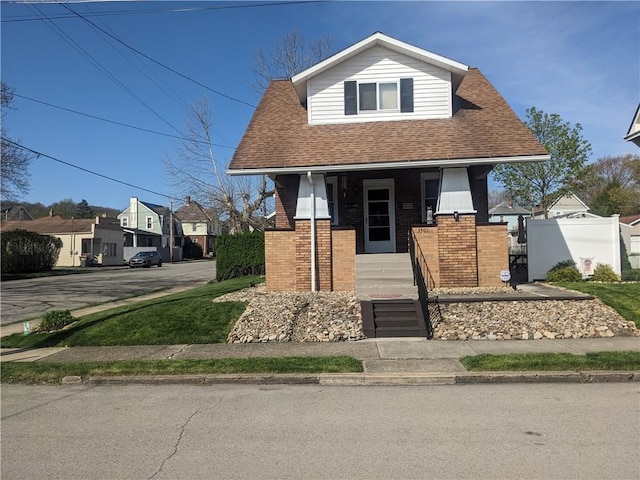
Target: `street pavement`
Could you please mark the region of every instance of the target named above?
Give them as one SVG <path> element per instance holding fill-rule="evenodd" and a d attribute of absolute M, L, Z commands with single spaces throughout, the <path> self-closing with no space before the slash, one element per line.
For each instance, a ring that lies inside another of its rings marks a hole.
<path fill-rule="evenodd" d="M 484 354 L 539 353 L 562 353 L 581 354 L 605 351 L 640 351 L 640 337 L 624 337 L 571 339 L 448 341 L 419 338 L 381 338 L 350 342 L 215 344 L 86 347 L 29 349 L 0 349 L 0 362 L 69 362 L 135 360 L 236 358 L 302 356 L 350 356 L 362 361 L 364 372 L 355 374 L 275 375 L 271 374 L 113 377 L 96 377 L 88 379 L 68 378 L 66 382 L 121 383 L 191 383 L 196 384 L 219 383 L 316 383 L 336 385 L 423 385 L 469 383 L 640 381 L 640 372 L 498 372 L 472 373 L 467 371 L 459 360 L 463 357 Z M 129 299 L 82 308 L 71 312 L 74 316 L 79 317 L 119 306 L 176 293 L 194 287 L 185 285 Z M 537 284 L 524 285 L 525 295 L 531 298 L 557 299 L 566 298 L 577 300 L 586 296 L 577 292 L 565 291 L 559 294 L 557 290 Z M 24 331 L 24 326 L 20 323 L 0 326 L 0 337 Z"/>

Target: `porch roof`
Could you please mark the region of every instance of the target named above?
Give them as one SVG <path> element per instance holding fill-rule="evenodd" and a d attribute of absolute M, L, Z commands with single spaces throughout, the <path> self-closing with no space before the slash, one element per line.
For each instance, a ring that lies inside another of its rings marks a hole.
<path fill-rule="evenodd" d="M 271 82 L 252 118 L 231 162 L 228 173 L 238 175 L 266 173 L 295 173 L 309 171 L 342 171 L 362 169 L 373 169 L 456 166 L 526 161 L 539 161 L 549 159 L 548 153 L 478 69 L 471 67 L 455 94 L 455 109 L 452 118 L 442 119 L 410 120 L 318 125 L 309 125 L 306 110 L 300 101 L 290 80 L 279 80 Z"/>

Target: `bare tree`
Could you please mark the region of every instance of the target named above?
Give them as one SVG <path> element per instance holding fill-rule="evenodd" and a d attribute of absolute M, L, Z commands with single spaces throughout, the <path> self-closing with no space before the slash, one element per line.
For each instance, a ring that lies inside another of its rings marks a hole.
<path fill-rule="evenodd" d="M 1 82 L 1 105 L 2 109 L 1 148 L 0 185 L 0 197 L 6 200 L 14 201 L 18 199 L 20 195 L 28 193 L 30 185 L 29 180 L 29 168 L 34 155 L 19 147 L 19 143 L 12 140 L 8 135 L 5 129 L 5 117 L 7 110 L 12 108 L 11 106 L 14 96 L 14 90 L 3 82 Z"/>
<path fill-rule="evenodd" d="M 268 54 L 261 48 L 254 50 L 254 63 L 253 70 L 256 75 L 256 79 L 251 86 L 254 91 L 260 95 L 265 91 L 270 81 L 274 79 L 287 79 L 326 58 L 331 48 L 332 41 L 330 37 L 319 38 L 309 42 L 305 40 L 304 36 L 299 30 L 295 29 L 286 34 L 280 42 Z"/>
<path fill-rule="evenodd" d="M 184 196 L 188 195 L 208 209 L 212 216 L 228 224 L 229 233 L 235 233 L 252 229 L 263 229 L 266 221 L 261 208 L 274 193 L 273 189 L 268 187 L 266 177 L 229 177 L 225 172 L 227 165 L 223 165 L 214 155 L 213 144 L 213 122 L 208 97 L 203 97 L 192 104 L 185 122 L 185 140 L 181 141 L 173 157 L 166 156 L 165 165 L 174 187 Z"/>

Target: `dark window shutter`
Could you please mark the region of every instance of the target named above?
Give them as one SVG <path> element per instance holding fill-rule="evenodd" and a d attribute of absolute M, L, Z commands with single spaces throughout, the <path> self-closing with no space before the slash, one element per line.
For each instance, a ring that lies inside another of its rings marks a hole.
<path fill-rule="evenodd" d="M 357 115 L 357 81 L 344 81 L 344 95 L 345 115 Z"/>
<path fill-rule="evenodd" d="M 401 108 L 401 112 L 414 112 L 413 97 L 413 78 L 404 78 L 400 80 L 400 86 Z"/>

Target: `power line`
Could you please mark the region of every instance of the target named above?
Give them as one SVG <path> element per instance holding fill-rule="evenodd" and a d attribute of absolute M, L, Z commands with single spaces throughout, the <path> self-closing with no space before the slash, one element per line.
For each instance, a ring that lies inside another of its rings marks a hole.
<path fill-rule="evenodd" d="M 85 113 L 39 100 L 15 93 L 14 92 L 13 96 L 23 99 L 51 107 L 79 115 L 109 123 L 150 133 L 178 139 L 181 140 L 209 145 L 209 142 L 193 139 L 171 134 L 160 132 L 137 126 L 124 123 Z M 223 148 L 235 149 L 235 147 L 219 144 L 211 143 L 210 145 Z"/>
<path fill-rule="evenodd" d="M 37 7 L 29 5 L 28 7 L 33 10 L 34 9 L 39 12 L 42 18 L 46 19 L 45 24 L 57 34 L 82 56 L 83 56 L 100 71 L 117 85 L 128 93 L 133 98 L 157 117 L 169 126 L 174 130 L 179 133 L 178 129 L 170 123 L 154 110 L 125 85 L 116 77 L 112 74 L 104 67 L 89 53 L 43 13 L 37 8 Z"/>
<path fill-rule="evenodd" d="M 181 201 L 183 199 L 168 195 L 141 187 L 112 177 L 107 176 L 62 160 L 35 150 L 15 142 L 4 137 L 1 137 L 3 142 L 5 142 L 23 150 L 31 153 L 39 157 L 44 157 L 60 163 L 96 176 L 127 186 L 173 200 Z"/>
<path fill-rule="evenodd" d="M 108 16 L 127 15 L 157 13 L 187 13 L 208 10 L 218 10 L 237 9 L 284 6 L 291 5 L 321 3 L 325 3 L 329 0 L 303 0 L 299 1 L 272 2 L 268 3 L 254 3 L 238 5 L 225 5 L 202 7 L 191 7 L 164 9 L 127 10 L 94 12 L 88 16 Z M 6 16 L 0 21 L 3 23 L 9 23 L 30 21 L 39 20 L 37 16 L 24 16 Z M 63 19 L 74 18 L 74 15 L 55 14 L 50 18 L 55 19 Z"/>
<path fill-rule="evenodd" d="M 80 18 L 116 41 L 138 54 L 177 75 L 192 82 L 205 89 L 211 91 L 211 92 L 235 102 L 243 104 L 252 108 L 256 108 L 256 106 L 245 101 L 233 97 L 211 88 L 192 78 L 170 67 L 140 51 L 111 34 L 80 14 L 63 4 L 59 4 L 63 7 L 76 15 Z"/>

